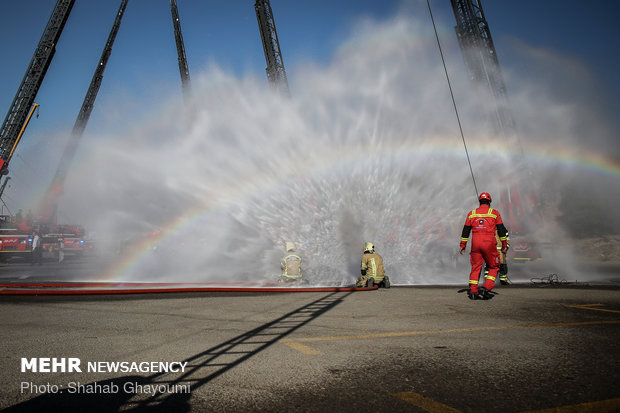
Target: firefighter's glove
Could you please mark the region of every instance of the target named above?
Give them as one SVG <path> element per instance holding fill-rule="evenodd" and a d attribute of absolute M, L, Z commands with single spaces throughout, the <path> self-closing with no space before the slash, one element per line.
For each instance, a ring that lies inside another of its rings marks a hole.
<path fill-rule="evenodd" d="M 462 255 L 464 252 L 466 248 L 466 244 L 465 242 L 461 242 L 460 244 L 460 248 L 459 253 Z"/>
<path fill-rule="evenodd" d="M 501 252 L 505 254 L 508 252 L 509 247 L 507 243 L 508 242 L 504 240 L 502 243 Z"/>

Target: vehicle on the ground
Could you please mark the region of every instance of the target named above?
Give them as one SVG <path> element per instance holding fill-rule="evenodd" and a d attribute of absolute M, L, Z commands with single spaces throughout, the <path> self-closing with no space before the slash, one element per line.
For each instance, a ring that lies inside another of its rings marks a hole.
<path fill-rule="evenodd" d="M 0 262 L 4 262 L 13 257 L 18 257 L 29 258 L 32 251 L 32 238 L 30 234 L 19 229 L 12 216 L 8 215 L 0 215 Z"/>

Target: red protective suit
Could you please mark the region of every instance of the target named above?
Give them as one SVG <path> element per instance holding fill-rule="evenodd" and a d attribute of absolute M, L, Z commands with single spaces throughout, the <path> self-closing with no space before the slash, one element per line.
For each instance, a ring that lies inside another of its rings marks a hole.
<path fill-rule="evenodd" d="M 477 294 L 479 290 L 479 278 L 482 266 L 485 262 L 489 268 L 488 274 L 485 278 L 483 286 L 490 292 L 494 286 L 496 278 L 499 268 L 500 260 L 495 233 L 497 229 L 504 251 L 507 246 L 506 238 L 507 236 L 507 231 L 503 223 L 499 212 L 486 204 L 481 204 L 479 208 L 471 211 L 467 216 L 463 230 L 460 244 L 461 252 L 465 249 L 470 233 L 472 233 L 472 243 L 470 256 L 470 260 L 472 268 L 469 279 L 469 288 L 472 293 Z"/>

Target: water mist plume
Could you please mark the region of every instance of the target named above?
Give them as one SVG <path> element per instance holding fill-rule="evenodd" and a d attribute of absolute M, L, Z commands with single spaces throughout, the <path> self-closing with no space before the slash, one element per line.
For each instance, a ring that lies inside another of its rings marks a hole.
<path fill-rule="evenodd" d="M 67 185 L 63 208 L 77 211 L 101 239 L 117 241 L 132 234 L 162 231 L 162 237 L 135 257 L 133 265 L 114 275 L 123 280 L 216 281 L 276 280 L 285 241 L 295 241 L 304 259 L 306 277 L 313 283 L 351 283 L 356 279 L 364 240 L 373 242 L 384 258 L 387 273 L 395 284 L 465 283 L 469 264 L 466 255 L 454 261 L 466 212 L 477 205 L 473 187 L 434 38 L 429 35 L 429 24 L 403 15 L 387 22 L 364 21 L 326 67 L 308 65 L 288 69 L 293 99 L 287 100 L 270 91 L 264 78 L 235 78 L 213 65 L 193 77 L 194 100 L 186 113 L 181 105 L 161 104 L 157 116 L 117 137 L 91 131 Z M 511 165 L 515 148 L 507 147 L 479 122 L 479 102 L 470 99 L 468 79 L 459 71 L 453 79 L 470 146 L 472 161 L 480 189 L 493 193 L 501 188 L 498 178 L 520 172 Z M 515 113 L 525 106 L 525 116 L 536 114 L 540 132 L 551 129 L 565 116 L 551 96 L 540 108 L 522 92 L 513 102 Z M 534 164 L 538 180 L 551 165 Z M 524 141 L 526 157 L 530 142 Z M 550 217 L 547 225 L 556 225 Z"/>

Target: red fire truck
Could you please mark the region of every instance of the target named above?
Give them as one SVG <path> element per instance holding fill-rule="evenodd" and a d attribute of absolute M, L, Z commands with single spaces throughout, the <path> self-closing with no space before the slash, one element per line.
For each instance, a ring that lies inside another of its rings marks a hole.
<path fill-rule="evenodd" d="M 42 247 L 44 252 L 50 253 L 57 255 L 61 250 L 66 255 L 81 256 L 85 249 L 85 242 L 83 238 L 84 231 L 81 227 L 73 225 L 59 225 L 53 229 L 53 231 L 43 234 L 42 239 Z"/>
<path fill-rule="evenodd" d="M 32 248 L 32 237 L 26 232 L 19 229 L 12 216 L 8 215 L 0 215 L 0 262 L 4 262 L 13 257 L 21 257 L 29 259 Z"/>

